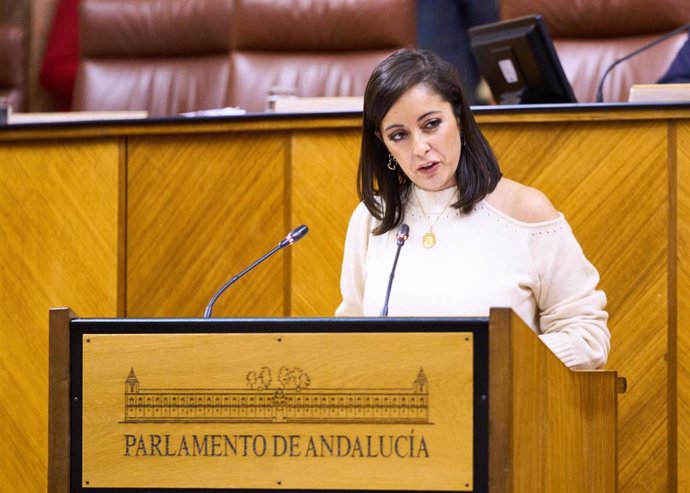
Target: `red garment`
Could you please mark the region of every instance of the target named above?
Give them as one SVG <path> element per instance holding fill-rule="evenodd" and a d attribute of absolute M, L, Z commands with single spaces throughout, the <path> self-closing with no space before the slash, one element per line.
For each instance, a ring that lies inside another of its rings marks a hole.
<path fill-rule="evenodd" d="M 69 110 L 71 106 L 74 84 L 78 65 L 79 45 L 78 20 L 78 0 L 59 0 L 57 7 L 40 72 L 40 82 L 43 88 L 55 98 L 62 110 Z"/>

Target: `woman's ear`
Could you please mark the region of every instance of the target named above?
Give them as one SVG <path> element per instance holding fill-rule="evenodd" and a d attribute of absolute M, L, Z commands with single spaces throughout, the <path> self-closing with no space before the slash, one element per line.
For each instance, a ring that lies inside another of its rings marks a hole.
<path fill-rule="evenodd" d="M 376 131 L 374 132 L 377 138 L 383 143 L 383 140 L 380 132 L 378 131 Z"/>

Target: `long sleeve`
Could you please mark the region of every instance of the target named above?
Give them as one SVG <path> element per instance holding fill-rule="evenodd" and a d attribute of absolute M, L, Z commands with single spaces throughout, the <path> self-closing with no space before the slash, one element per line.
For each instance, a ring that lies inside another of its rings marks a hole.
<path fill-rule="evenodd" d="M 575 369 L 588 369 L 601 367 L 605 364 L 610 346 L 610 334 L 607 326 L 606 297 L 604 293 L 597 289 L 599 278 L 598 272 L 585 257 L 569 226 L 564 222 L 557 232 L 551 235 L 539 235 L 530 242 L 538 283 L 534 288 L 534 292 L 539 310 L 540 339 L 569 367 Z"/>
<path fill-rule="evenodd" d="M 365 265 L 370 232 L 373 225 L 372 218 L 363 203 L 360 203 L 351 216 L 346 236 L 340 284 L 342 300 L 335 313 L 336 316 L 363 316 L 363 300 L 366 278 Z"/>

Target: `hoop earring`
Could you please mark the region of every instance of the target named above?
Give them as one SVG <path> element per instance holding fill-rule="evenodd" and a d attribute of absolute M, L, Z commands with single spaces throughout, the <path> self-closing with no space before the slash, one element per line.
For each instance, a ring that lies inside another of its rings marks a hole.
<path fill-rule="evenodd" d="M 395 171 L 397 167 L 397 162 L 394 157 L 390 154 L 388 156 L 388 160 L 387 165 L 388 169 L 392 171 Z"/>

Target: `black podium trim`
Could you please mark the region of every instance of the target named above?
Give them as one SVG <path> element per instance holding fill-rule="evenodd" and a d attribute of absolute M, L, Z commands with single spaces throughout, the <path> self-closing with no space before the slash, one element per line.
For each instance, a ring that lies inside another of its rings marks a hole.
<path fill-rule="evenodd" d="M 380 318 L 189 318 L 135 318 L 127 319 L 107 318 L 73 319 L 70 323 L 70 401 L 71 405 L 70 420 L 71 449 L 70 470 L 70 493 L 108 492 L 133 493 L 215 493 L 244 491 L 254 493 L 273 493 L 277 491 L 288 493 L 334 491 L 341 493 L 361 493 L 361 489 L 356 490 L 340 489 L 336 490 L 314 489 L 183 488 L 104 488 L 82 487 L 82 477 L 83 363 L 82 336 L 90 334 L 168 334 L 241 333 L 372 333 L 419 332 L 420 325 L 433 326 L 433 332 L 467 332 L 473 334 L 474 367 L 473 411 L 474 415 L 473 473 L 474 493 L 487 493 L 488 489 L 489 394 L 488 390 L 489 354 L 489 318 L 424 318 L 418 317 Z M 427 490 L 365 490 L 391 493 Z M 453 493 L 444 491 L 433 490 L 434 493 Z"/>

